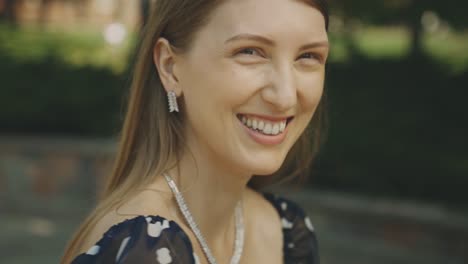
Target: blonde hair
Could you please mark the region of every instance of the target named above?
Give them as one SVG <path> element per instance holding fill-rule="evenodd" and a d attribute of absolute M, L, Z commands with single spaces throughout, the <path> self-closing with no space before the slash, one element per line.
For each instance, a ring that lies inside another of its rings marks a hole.
<path fill-rule="evenodd" d="M 183 110 L 178 115 L 170 115 L 167 109 L 166 95 L 152 59 L 154 45 L 160 37 L 166 38 L 177 50 L 188 51 L 197 31 L 209 20 L 209 14 L 224 0 L 157 0 L 150 13 L 147 25 L 142 32 L 142 38 L 139 46 L 133 70 L 129 99 L 113 170 L 107 179 L 98 204 L 77 230 L 68 244 L 61 260 L 62 264 L 70 263 L 78 253 L 83 242 L 101 218 L 121 204 L 143 186 L 155 180 L 153 175 L 159 175 L 170 167 L 176 165 L 180 157 L 184 141 L 182 127 L 184 121 Z M 294 167 L 293 176 L 299 175 L 316 155 L 321 141 L 325 118 L 323 108 L 324 98 L 322 98 L 310 126 L 293 147 L 280 171 L 272 176 L 268 182 L 253 178 L 249 185 L 258 188 L 286 178 L 279 176 L 286 169 Z M 328 22 L 328 12 L 321 10 Z M 291 166 L 293 160 L 297 164 Z M 319 1 L 307 1 L 315 3 Z M 313 132 L 310 136 L 309 131 Z"/>

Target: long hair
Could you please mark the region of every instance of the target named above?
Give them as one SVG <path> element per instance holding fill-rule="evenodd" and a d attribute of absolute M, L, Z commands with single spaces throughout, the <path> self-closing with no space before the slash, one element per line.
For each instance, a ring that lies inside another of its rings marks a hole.
<path fill-rule="evenodd" d="M 197 31 L 207 23 L 212 12 L 224 0 L 156 0 L 150 12 L 150 16 L 142 33 L 141 41 L 138 47 L 132 75 L 129 98 L 126 113 L 112 172 L 107 178 L 98 203 L 95 208 L 76 231 L 66 248 L 61 264 L 69 264 L 77 254 L 83 242 L 100 219 L 125 201 L 129 197 L 142 187 L 154 181 L 155 175 L 159 175 L 170 167 L 176 165 L 180 158 L 184 140 L 183 131 L 184 115 L 168 115 L 166 95 L 152 58 L 154 45 L 160 37 L 166 38 L 177 50 L 184 51 L 188 50 Z M 288 160 L 293 160 L 299 164 L 296 166 L 298 173 L 315 157 L 321 141 L 325 114 L 323 97 L 312 120 L 308 130 L 313 131 L 311 135 L 305 132 L 291 150 L 283 167 L 290 167 Z M 323 0 L 306 0 L 321 11 L 325 18 L 328 28 L 328 12 Z M 265 184 L 257 183 L 253 179 L 251 185 L 255 188 L 260 188 Z"/>

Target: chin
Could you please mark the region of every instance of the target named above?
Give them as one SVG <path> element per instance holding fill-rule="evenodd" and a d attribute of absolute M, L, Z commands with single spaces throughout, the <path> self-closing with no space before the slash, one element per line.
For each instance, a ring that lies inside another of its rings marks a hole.
<path fill-rule="evenodd" d="M 265 150 L 253 150 L 245 148 L 240 150 L 231 151 L 231 153 L 236 153 L 236 155 L 231 157 L 231 162 L 233 168 L 241 168 L 241 171 L 253 175 L 262 175 L 268 176 L 273 174 L 279 170 L 282 166 L 285 161 L 289 148 L 286 149 L 283 145 L 283 148 L 279 149 L 280 148 Z"/>
<path fill-rule="evenodd" d="M 254 164 L 250 164 L 250 170 L 252 173 L 252 175 L 265 176 L 269 176 L 273 174 L 278 171 L 281 167 L 284 161 L 284 159 L 274 160 L 276 159 L 271 158 L 267 160 L 269 161 L 263 162 L 258 160 L 258 159 L 252 161 L 256 162 Z"/>

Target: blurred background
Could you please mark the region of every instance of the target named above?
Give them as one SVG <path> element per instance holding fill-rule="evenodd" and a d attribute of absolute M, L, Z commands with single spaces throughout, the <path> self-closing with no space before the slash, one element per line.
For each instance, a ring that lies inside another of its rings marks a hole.
<path fill-rule="evenodd" d="M 330 38 L 332 46 L 326 86 L 330 116 L 329 138 L 313 168 L 308 184 L 301 188 L 286 186 L 277 191 L 300 203 L 311 216 L 320 240 L 322 264 L 386 264 L 421 263 L 468 264 L 468 103 L 468 2 L 451 0 L 362 0 L 344 1 L 330 0 L 331 9 Z M 67 240 L 94 203 L 103 177 L 108 173 L 115 147 L 115 139 L 122 121 L 133 51 L 151 1 L 97 0 L 0 0 L 0 263 L 57 263 Z"/>

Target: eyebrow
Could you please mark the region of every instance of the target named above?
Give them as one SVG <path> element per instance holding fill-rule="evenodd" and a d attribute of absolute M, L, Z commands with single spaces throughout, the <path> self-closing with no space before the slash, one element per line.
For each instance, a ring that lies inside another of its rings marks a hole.
<path fill-rule="evenodd" d="M 225 41 L 225 44 L 229 44 L 227 43 L 240 40 L 251 40 L 261 42 L 267 45 L 274 46 L 275 46 L 275 42 L 272 40 L 262 36 L 253 34 L 243 33 L 245 34 L 242 34 L 236 35 L 230 38 Z M 319 47 L 329 47 L 329 42 L 325 40 L 326 41 L 320 41 L 307 44 L 301 46 L 300 50 L 302 50 Z"/>

